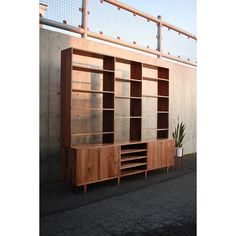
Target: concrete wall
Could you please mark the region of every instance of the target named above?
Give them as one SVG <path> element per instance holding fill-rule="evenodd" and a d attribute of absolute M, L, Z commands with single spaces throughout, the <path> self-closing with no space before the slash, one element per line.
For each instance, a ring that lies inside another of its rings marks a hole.
<path fill-rule="evenodd" d="M 60 132 L 60 56 L 61 50 L 71 47 L 80 48 L 97 52 L 110 54 L 113 56 L 124 55 L 127 59 L 140 61 L 167 67 L 170 69 L 170 102 L 169 113 L 170 111 L 169 124 L 170 129 L 169 136 L 170 138 L 174 125 L 174 121 L 179 116 L 186 124 L 186 136 L 184 142 L 184 153 L 191 153 L 196 152 L 196 69 L 191 67 L 168 61 L 146 56 L 140 53 L 136 53 L 130 50 L 113 47 L 109 45 L 70 36 L 40 28 L 40 175 L 41 183 L 56 181 L 60 179 L 59 173 L 60 157 L 60 146 L 59 142 Z"/>

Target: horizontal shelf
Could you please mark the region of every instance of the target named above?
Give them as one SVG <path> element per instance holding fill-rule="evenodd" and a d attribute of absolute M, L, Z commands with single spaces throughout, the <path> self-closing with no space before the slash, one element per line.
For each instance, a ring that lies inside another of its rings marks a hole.
<path fill-rule="evenodd" d="M 158 96 L 152 95 L 142 95 L 142 97 L 147 97 L 154 98 L 158 98 Z"/>
<path fill-rule="evenodd" d="M 147 77 L 143 77 L 143 80 L 148 80 L 158 82 L 158 79 L 156 78 Z"/>
<path fill-rule="evenodd" d="M 132 82 L 143 82 L 141 80 L 131 79 L 124 78 L 120 78 L 116 77 L 116 80 L 119 81 Z"/>
<path fill-rule="evenodd" d="M 72 145 L 72 148 L 82 149 L 87 148 L 106 147 L 109 146 L 119 146 L 134 145 L 147 145 L 148 142 L 155 141 L 158 139 L 161 140 L 166 139 L 168 138 L 145 138 L 147 139 L 137 140 L 132 140 L 128 139 L 124 140 L 116 141 L 111 144 L 112 143 L 107 143 L 85 144 L 76 144 Z M 141 154 L 137 154 L 137 153 L 133 155 L 147 155 L 142 153 Z M 128 155 L 122 154 L 122 158 L 126 156 Z M 147 149 L 144 149 L 144 151 L 147 151 Z"/>
<path fill-rule="evenodd" d="M 142 163 L 138 162 L 136 163 L 132 163 L 122 164 L 121 166 L 121 170 L 127 169 L 135 167 L 147 165 L 147 163 Z"/>
<path fill-rule="evenodd" d="M 92 72 L 97 73 L 113 73 L 115 72 L 111 70 L 101 69 L 93 68 L 84 66 L 74 65 L 72 66 L 73 70 L 82 71 Z"/>
<path fill-rule="evenodd" d="M 98 58 L 100 59 L 111 58 L 109 59 L 114 60 L 115 58 L 109 55 L 103 53 L 103 54 L 93 52 L 89 51 L 88 51 L 85 49 L 80 49 L 72 47 L 70 48 L 73 50 L 72 53 L 78 55 L 88 57 Z"/>
<path fill-rule="evenodd" d="M 83 136 L 98 135 L 108 134 L 112 134 L 115 132 L 85 132 L 87 133 L 82 133 L 70 134 L 73 136 Z"/>
<path fill-rule="evenodd" d="M 79 110 L 86 110 L 91 111 L 89 110 L 94 111 L 114 111 L 114 109 L 110 108 L 71 108 L 71 110 L 76 110 L 74 111 Z"/>
<path fill-rule="evenodd" d="M 121 158 L 121 162 L 123 162 L 135 160 L 144 159 L 148 157 L 146 156 L 125 156 Z"/>
<path fill-rule="evenodd" d="M 166 111 L 157 111 L 157 113 L 164 113 L 168 114 L 170 112 Z"/>
<path fill-rule="evenodd" d="M 116 116 L 118 117 L 114 117 L 118 119 L 124 119 L 122 118 L 127 119 L 138 119 L 143 118 L 141 116 L 137 116 L 125 117 L 120 116 L 122 117 L 120 117 Z"/>
<path fill-rule="evenodd" d="M 115 96 L 115 98 L 124 99 L 137 99 L 141 100 L 143 98 L 139 97 L 134 97 L 120 96 Z"/>
<path fill-rule="evenodd" d="M 157 129 L 157 131 L 168 131 L 168 128 L 160 128 L 162 129 Z"/>
<path fill-rule="evenodd" d="M 99 143 L 77 144 L 72 144 L 71 148 L 78 149 L 93 148 L 104 147 L 119 146 L 124 144 L 123 141 L 116 141 L 112 143 L 108 142 L 104 143 Z M 160 140 L 158 141 L 170 139 L 169 137 L 158 137 L 156 138 L 149 138 L 145 139 L 145 143 Z M 139 156 L 145 155 L 147 154 L 133 154 Z M 127 157 L 127 154 L 126 156 L 122 155 L 121 159 Z M 142 142 L 144 141 L 142 140 L 140 141 L 135 141 L 135 143 Z M 128 139 L 126 145 L 128 145 L 129 140 Z"/>
<path fill-rule="evenodd" d="M 159 78 L 157 79 L 159 80 L 169 82 L 169 79 Z"/>
<path fill-rule="evenodd" d="M 110 94 L 114 94 L 114 91 L 104 91 L 90 90 L 86 90 L 76 89 L 72 89 L 72 92 L 76 92 L 89 93 L 96 93 L 101 94 L 105 93 Z"/>
<path fill-rule="evenodd" d="M 139 170 L 135 169 L 130 169 L 132 170 L 128 169 L 123 170 L 121 172 L 121 176 L 126 176 L 135 174 L 142 173 L 146 171 L 144 168 L 143 170 L 137 169 Z"/>
<path fill-rule="evenodd" d="M 168 100 L 169 96 L 159 95 L 158 95 L 158 98 L 167 98 Z"/>
<path fill-rule="evenodd" d="M 130 153 L 134 153 L 147 151 L 147 149 L 133 149 L 129 148 L 131 149 L 125 149 L 121 150 L 121 155 Z"/>

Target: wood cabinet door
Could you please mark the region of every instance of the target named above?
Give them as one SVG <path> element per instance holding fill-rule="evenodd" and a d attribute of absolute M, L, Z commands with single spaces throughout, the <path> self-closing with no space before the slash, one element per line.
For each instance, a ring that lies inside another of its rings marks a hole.
<path fill-rule="evenodd" d="M 157 154 L 156 141 L 152 141 L 154 142 L 149 142 L 147 146 L 148 147 L 147 154 L 147 169 L 150 170 L 155 169 L 157 165 L 156 162 L 157 158 L 156 157 Z"/>
<path fill-rule="evenodd" d="M 164 143 L 164 156 L 166 160 L 168 166 L 170 166 L 174 165 L 174 155 L 175 147 L 174 149 L 175 143 L 173 139 L 169 140 L 165 140 Z"/>
<path fill-rule="evenodd" d="M 104 147 L 100 148 L 100 180 L 118 176 L 119 174 L 120 156 L 120 148 L 119 146 L 116 146 L 112 147 Z"/>
<path fill-rule="evenodd" d="M 164 145 L 163 140 L 158 140 L 156 141 L 157 145 L 157 155 L 159 160 L 159 164 L 158 168 L 159 168 L 166 165 L 166 161 L 164 157 Z"/>
<path fill-rule="evenodd" d="M 153 141 L 148 143 L 147 160 L 147 166 L 148 170 L 160 168 L 162 164 L 162 151 L 160 149 L 160 141 Z"/>
<path fill-rule="evenodd" d="M 97 181 L 100 179 L 99 160 L 99 149 L 97 148 L 92 148 L 90 149 L 78 149 L 77 151 L 76 170 L 76 179 L 77 185 L 85 184 L 91 182 Z"/>
<path fill-rule="evenodd" d="M 169 166 L 174 164 L 174 140 L 170 139 L 165 139 L 167 140 L 158 140 L 151 142 L 148 143 L 148 170 L 155 169 L 157 169 L 163 167 Z"/>

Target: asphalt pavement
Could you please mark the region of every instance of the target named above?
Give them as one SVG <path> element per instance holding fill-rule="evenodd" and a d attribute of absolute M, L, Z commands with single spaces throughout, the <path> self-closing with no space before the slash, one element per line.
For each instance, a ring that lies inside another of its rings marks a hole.
<path fill-rule="evenodd" d="M 178 169 L 172 168 L 167 174 L 165 169 L 149 172 L 146 181 L 143 174 L 142 174 L 122 178 L 118 188 L 115 180 L 88 185 L 88 191 L 85 195 L 82 188 L 74 188 L 63 182 L 44 184 L 40 186 L 40 236 L 106 236 L 110 235 L 115 236 L 135 236 L 141 235 L 150 236 L 154 235 L 161 236 L 196 236 L 196 154 L 191 154 L 184 156 L 183 167 Z"/>

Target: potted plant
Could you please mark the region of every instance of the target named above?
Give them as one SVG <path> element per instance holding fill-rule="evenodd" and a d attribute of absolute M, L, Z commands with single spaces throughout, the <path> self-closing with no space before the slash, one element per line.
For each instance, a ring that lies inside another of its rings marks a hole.
<path fill-rule="evenodd" d="M 186 126 L 183 121 L 181 123 L 179 120 L 179 116 L 178 118 L 178 122 L 174 130 L 174 132 L 172 132 L 172 135 L 175 140 L 176 156 L 178 157 L 182 157 L 183 155 L 183 140 L 185 136 L 185 130 Z"/>

